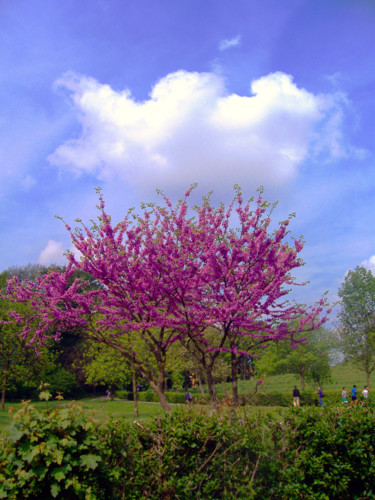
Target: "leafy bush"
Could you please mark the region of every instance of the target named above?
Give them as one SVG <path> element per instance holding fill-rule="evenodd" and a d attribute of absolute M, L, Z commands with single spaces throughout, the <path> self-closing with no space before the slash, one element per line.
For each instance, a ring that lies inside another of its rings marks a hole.
<path fill-rule="evenodd" d="M 155 393 L 151 390 L 146 390 L 148 391 L 143 391 L 138 393 L 138 399 L 139 401 L 154 402 L 158 402 L 159 400 L 157 394 Z"/>
<path fill-rule="evenodd" d="M 68 499 L 66 498 L 91 499 L 109 498 L 110 492 L 109 482 L 105 480 L 104 455 L 98 435 L 97 424 L 82 410 L 81 406 L 73 402 L 66 407 L 58 407 L 39 411 L 27 403 L 14 415 L 7 435 L 2 441 L 0 451 L 0 498 L 20 499 L 27 498 L 34 499 L 49 498 Z M 50 394 L 45 392 L 41 394 L 47 400 Z"/>
<path fill-rule="evenodd" d="M 135 398 L 133 398 L 133 393 L 128 391 L 122 390 L 116 390 L 115 393 L 114 393 L 117 398 L 126 400 L 131 401 Z"/>
<path fill-rule="evenodd" d="M 168 402 L 177 404 L 181 404 L 185 403 L 185 393 L 180 392 L 176 392 L 168 391 L 170 392 L 166 392 L 166 395 Z M 193 395 L 193 399 L 194 401 L 194 397 Z"/>
<path fill-rule="evenodd" d="M 317 498 L 324 499 L 364 499 L 375 498 L 375 416 L 371 407 L 312 408 L 303 409 L 290 415 L 282 424 L 275 422 L 273 434 L 278 463 L 276 476 L 271 498 L 288 500 Z"/>
<path fill-rule="evenodd" d="M 139 422 L 132 425 L 123 421 L 111 421 L 104 431 L 105 448 L 111 451 L 109 469 L 113 471 L 113 482 L 117 484 L 116 498 L 137 499 L 143 498 L 160 499 L 224 498 L 229 499 L 239 498 L 248 499 L 257 498 L 256 491 L 262 475 L 258 472 L 266 467 L 268 450 L 263 416 L 262 422 L 256 417 L 246 417 L 238 418 L 233 412 L 209 414 L 205 409 L 192 411 L 185 409 L 156 419 L 151 423 L 146 424 Z"/>

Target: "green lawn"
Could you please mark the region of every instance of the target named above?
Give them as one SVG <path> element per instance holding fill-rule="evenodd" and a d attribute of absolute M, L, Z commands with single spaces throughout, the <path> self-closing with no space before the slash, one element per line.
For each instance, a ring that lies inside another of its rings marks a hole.
<path fill-rule="evenodd" d="M 92 411 L 94 416 L 100 421 L 104 421 L 108 417 L 113 417 L 117 418 L 121 416 L 131 421 L 135 419 L 134 408 L 134 403 L 130 401 L 107 401 L 103 399 L 93 398 L 87 398 L 80 401 L 84 409 L 88 411 Z M 139 419 L 146 420 L 164 413 L 161 407 L 158 403 L 153 403 L 139 402 Z M 10 420 L 8 413 L 11 408 L 15 410 L 21 407 L 21 403 L 7 403 L 5 406 L 5 410 L 0 410 L 0 431 L 4 431 Z M 36 401 L 31 404 L 37 408 L 44 409 L 46 406 L 46 402 Z M 52 408 L 56 406 L 56 401 L 48 401 L 48 407 Z M 69 404 L 69 401 L 61 401 L 59 405 L 65 405 Z"/>
<path fill-rule="evenodd" d="M 137 420 L 134 414 L 134 403 L 130 401 L 118 400 L 112 401 L 108 401 L 101 399 L 87 398 L 79 401 L 85 410 L 92 412 L 93 416 L 101 422 L 105 422 L 107 418 L 112 417 L 117 418 L 121 417 L 131 421 Z M 158 403 L 144 402 L 139 402 L 139 415 L 138 420 L 149 420 L 159 415 L 163 415 L 164 411 Z M 248 407 L 240 411 L 265 414 L 282 417 L 286 410 L 285 408 L 277 407 Z M 7 403 L 4 411 L 0 410 L 0 432 L 4 432 L 10 420 L 8 412 L 12 407 L 15 411 L 20 408 L 21 403 Z M 30 404 L 40 409 L 45 409 L 45 402 L 35 401 Z M 185 407 L 186 405 L 172 404 L 172 410 Z M 56 406 L 56 401 L 50 401 L 47 407 L 52 408 Z M 59 405 L 68 405 L 70 401 L 62 401 Z M 202 406 L 198 405 L 192 407 L 198 409 Z"/>
<path fill-rule="evenodd" d="M 349 390 L 355 383 L 360 391 L 366 384 L 366 376 L 364 371 L 360 370 L 354 365 L 345 363 L 332 368 L 332 381 L 326 382 L 323 386 L 325 390 L 336 389 L 340 395 L 343 385 Z M 258 389 L 259 392 L 285 392 L 292 391 L 295 384 L 301 389 L 299 376 L 290 374 L 282 375 L 261 377 L 263 382 Z M 254 391 L 256 380 L 249 381 L 239 381 L 239 394 L 245 394 Z M 231 383 L 226 384 L 221 384 L 217 386 L 218 392 L 231 391 Z M 316 391 L 316 384 L 306 381 L 304 389 Z M 375 388 L 375 372 L 371 375 L 370 393 L 372 385 Z"/>

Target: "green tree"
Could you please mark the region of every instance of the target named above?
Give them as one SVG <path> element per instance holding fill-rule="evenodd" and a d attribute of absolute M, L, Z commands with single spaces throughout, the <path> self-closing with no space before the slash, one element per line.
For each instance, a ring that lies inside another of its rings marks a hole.
<path fill-rule="evenodd" d="M 53 369 L 54 365 L 46 347 L 42 346 L 38 347 L 39 353 L 37 354 L 33 346 L 28 345 L 29 338 L 25 338 L 18 336 L 19 328 L 16 323 L 10 321 L 9 311 L 26 314 L 27 307 L 23 304 L 15 304 L 0 297 L 0 368 L 1 390 L 1 409 L 4 409 L 5 403 L 6 391 L 12 386 L 14 387 L 21 384 L 30 388 L 36 388 L 41 379 L 46 377 L 47 372 Z M 4 288 L 6 280 L 9 276 L 6 272 L 0 273 L 0 289 Z"/>
<path fill-rule="evenodd" d="M 365 371 L 367 379 L 367 385 L 370 385 L 370 375 L 375 369 L 375 277 L 370 271 L 363 267 L 357 266 L 354 271 L 350 270 L 346 276 L 344 281 L 338 292 L 341 304 L 341 309 L 338 315 L 340 323 L 338 330 L 339 339 L 341 340 L 341 346 L 347 360 L 352 361 Z"/>
<path fill-rule="evenodd" d="M 299 342 L 298 341 L 307 336 L 299 333 L 295 340 L 298 342 L 293 346 L 287 342 L 281 342 L 269 346 L 259 360 L 256 361 L 256 373 L 260 376 L 264 374 L 272 375 L 289 373 L 294 374 L 300 377 L 301 390 L 304 390 L 306 381 L 312 381 L 319 385 L 330 379 L 331 373 L 327 344 L 328 331 L 323 328 L 313 334 L 308 335 L 307 341 Z"/>
<path fill-rule="evenodd" d="M 101 385 L 113 388 L 120 388 L 131 383 L 131 373 L 130 368 L 119 352 L 108 346 L 91 341 L 86 341 L 87 355 L 90 360 L 85 366 L 84 370 L 86 375 L 86 384 Z"/>

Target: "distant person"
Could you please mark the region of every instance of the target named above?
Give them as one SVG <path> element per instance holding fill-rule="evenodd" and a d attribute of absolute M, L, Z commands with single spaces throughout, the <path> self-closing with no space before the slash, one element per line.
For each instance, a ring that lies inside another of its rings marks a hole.
<path fill-rule="evenodd" d="M 299 407 L 300 405 L 300 393 L 297 387 L 298 386 L 294 386 L 293 395 L 293 406 L 295 407 Z"/>
<path fill-rule="evenodd" d="M 323 406 L 323 401 L 324 395 L 322 390 L 321 387 L 318 387 L 317 393 L 319 398 L 319 402 L 320 406 Z"/>
<path fill-rule="evenodd" d="M 345 387 L 343 387 L 342 394 L 342 404 L 348 404 L 348 397 L 347 392 Z"/>
<path fill-rule="evenodd" d="M 351 391 L 351 398 L 352 396 L 351 407 L 354 403 L 355 407 L 358 403 L 357 396 L 357 390 L 356 385 L 353 385 L 353 387 Z"/>
<path fill-rule="evenodd" d="M 186 392 L 184 398 L 185 398 L 185 402 L 190 403 L 192 403 L 192 396 L 190 392 Z"/>
<path fill-rule="evenodd" d="M 362 393 L 362 406 L 363 406 L 367 403 L 369 396 L 369 392 L 368 387 L 369 386 L 365 385 L 363 390 Z"/>

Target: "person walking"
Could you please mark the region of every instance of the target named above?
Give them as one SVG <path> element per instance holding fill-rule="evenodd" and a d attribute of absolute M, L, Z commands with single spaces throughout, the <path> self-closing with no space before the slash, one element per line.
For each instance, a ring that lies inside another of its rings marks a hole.
<path fill-rule="evenodd" d="M 295 407 L 299 407 L 300 405 L 300 393 L 297 387 L 298 386 L 294 386 L 293 395 L 293 406 Z"/>
<path fill-rule="evenodd" d="M 347 392 L 345 387 L 343 387 L 342 394 L 342 404 L 348 404 L 348 399 Z"/>
<path fill-rule="evenodd" d="M 352 407 L 354 403 L 355 407 L 358 403 L 357 396 L 357 390 L 356 385 L 353 385 L 353 387 L 351 391 L 351 396 L 352 398 L 351 405 Z"/>
<path fill-rule="evenodd" d="M 362 406 L 363 406 L 367 403 L 369 396 L 369 392 L 368 387 L 369 386 L 365 385 L 363 390 L 362 393 Z"/>
<path fill-rule="evenodd" d="M 323 401 L 324 395 L 322 390 L 321 387 L 318 387 L 317 393 L 319 397 L 319 402 L 320 406 L 323 406 Z"/>

